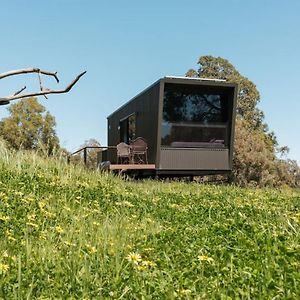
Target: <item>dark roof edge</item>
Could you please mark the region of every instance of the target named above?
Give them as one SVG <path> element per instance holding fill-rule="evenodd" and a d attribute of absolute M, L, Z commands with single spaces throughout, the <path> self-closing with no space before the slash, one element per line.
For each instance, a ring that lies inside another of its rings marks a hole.
<path fill-rule="evenodd" d="M 222 82 L 226 82 L 226 80 L 222 79 L 207 78 L 199 77 L 190 77 L 174 76 L 166 76 L 163 78 L 170 79 L 180 79 L 189 80 L 206 81 Z"/>
<path fill-rule="evenodd" d="M 221 79 L 202 78 L 190 77 L 181 77 L 171 76 L 167 76 L 161 79 L 162 80 L 167 83 L 185 84 L 188 83 L 196 83 L 199 85 L 217 86 L 236 87 L 237 87 L 237 84 L 232 82 L 229 82 L 225 80 Z"/>

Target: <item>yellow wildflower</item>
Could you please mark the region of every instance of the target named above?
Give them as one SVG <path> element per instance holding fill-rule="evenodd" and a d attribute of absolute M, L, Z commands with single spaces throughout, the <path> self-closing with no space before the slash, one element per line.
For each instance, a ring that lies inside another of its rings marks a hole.
<path fill-rule="evenodd" d="M 144 251 L 146 252 L 153 251 L 155 249 L 153 248 L 145 248 Z"/>
<path fill-rule="evenodd" d="M 136 265 L 138 265 L 140 261 L 141 262 L 142 260 L 141 255 L 135 252 L 130 252 L 126 258 L 129 262 L 131 262 Z"/>
<path fill-rule="evenodd" d="M 9 270 L 9 266 L 6 264 L 0 263 L 0 273 L 2 273 L 2 274 L 7 272 Z"/>
<path fill-rule="evenodd" d="M 90 254 L 93 254 L 97 252 L 96 248 L 95 247 L 88 244 L 87 243 L 86 247 Z"/>
<path fill-rule="evenodd" d="M 145 266 L 141 265 L 137 265 L 137 270 L 142 271 L 144 271 L 148 268 Z"/>
<path fill-rule="evenodd" d="M 0 220 L 5 222 L 6 221 L 10 220 L 10 217 L 8 216 L 0 216 Z"/>
<path fill-rule="evenodd" d="M 64 241 L 64 244 L 68 246 L 77 246 L 75 244 L 68 241 Z"/>
<path fill-rule="evenodd" d="M 59 225 L 55 227 L 55 231 L 60 234 L 61 233 L 65 232 L 64 231 L 63 228 Z"/>
<path fill-rule="evenodd" d="M 156 266 L 156 263 L 152 261 L 146 260 L 147 261 L 142 261 L 142 264 L 143 266 L 151 268 Z"/>
<path fill-rule="evenodd" d="M 32 222 L 28 222 L 25 224 L 34 228 L 38 228 L 38 225 Z"/>
<path fill-rule="evenodd" d="M 198 260 L 201 261 L 206 261 L 210 263 L 214 261 L 214 259 L 210 257 L 204 255 L 200 255 L 199 257 L 198 255 Z"/>
<path fill-rule="evenodd" d="M 179 294 L 183 295 L 187 295 L 191 294 L 191 290 L 189 289 L 185 289 L 183 288 L 177 292 L 179 292 Z"/>
<path fill-rule="evenodd" d="M 8 238 L 7 236 L 8 240 L 15 241 L 17 241 L 15 240 L 17 239 L 12 236 L 8 236 Z"/>
<path fill-rule="evenodd" d="M 116 205 L 121 206 L 130 207 L 134 207 L 135 205 L 128 201 L 125 200 L 121 202 L 115 202 Z"/>
<path fill-rule="evenodd" d="M 27 219 L 30 221 L 31 221 L 35 220 L 36 216 L 35 214 L 30 214 L 32 215 L 27 215 Z"/>
<path fill-rule="evenodd" d="M 42 200 L 38 203 L 38 205 L 40 209 L 44 209 L 47 204 L 46 201 Z"/>

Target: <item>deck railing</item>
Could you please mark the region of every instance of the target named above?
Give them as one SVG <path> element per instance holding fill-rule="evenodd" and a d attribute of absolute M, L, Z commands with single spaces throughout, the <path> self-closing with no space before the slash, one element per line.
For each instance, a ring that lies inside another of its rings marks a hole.
<path fill-rule="evenodd" d="M 72 153 L 68 156 L 68 162 L 70 162 L 71 157 L 83 151 L 83 157 L 84 165 L 87 165 L 87 161 L 88 151 L 86 150 L 91 149 L 101 149 L 103 152 L 103 150 L 112 149 L 116 149 L 116 146 L 86 146 Z"/>

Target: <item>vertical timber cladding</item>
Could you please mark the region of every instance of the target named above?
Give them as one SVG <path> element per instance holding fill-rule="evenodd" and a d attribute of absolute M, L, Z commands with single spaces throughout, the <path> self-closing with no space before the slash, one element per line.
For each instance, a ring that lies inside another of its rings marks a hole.
<path fill-rule="evenodd" d="M 158 109 L 160 86 L 160 81 L 158 81 L 142 92 L 117 110 L 108 117 L 108 146 L 115 146 L 121 142 L 120 135 L 120 121 L 135 113 L 136 127 L 135 137 L 142 137 L 147 140 L 148 148 L 148 162 L 151 164 L 155 164 L 156 160 L 158 116 Z M 110 151 L 109 160 L 113 163 L 115 163 L 117 159 L 116 155 L 116 151 Z"/>
<path fill-rule="evenodd" d="M 160 169 L 173 170 L 192 170 L 196 169 L 201 170 L 230 170 L 229 161 L 229 153 L 228 149 L 197 149 L 193 148 L 189 149 L 179 149 L 161 148 L 160 157 Z"/>

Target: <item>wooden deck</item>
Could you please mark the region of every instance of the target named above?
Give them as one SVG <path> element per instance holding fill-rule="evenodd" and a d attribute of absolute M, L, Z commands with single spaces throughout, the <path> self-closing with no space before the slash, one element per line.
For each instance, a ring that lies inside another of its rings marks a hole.
<path fill-rule="evenodd" d="M 109 166 L 109 170 L 119 170 L 123 171 L 130 170 L 155 170 L 155 164 L 112 164 Z"/>

